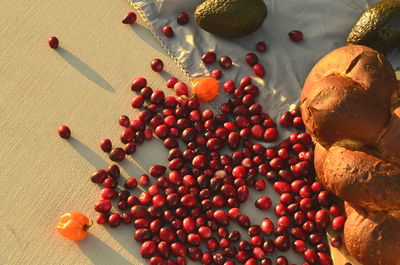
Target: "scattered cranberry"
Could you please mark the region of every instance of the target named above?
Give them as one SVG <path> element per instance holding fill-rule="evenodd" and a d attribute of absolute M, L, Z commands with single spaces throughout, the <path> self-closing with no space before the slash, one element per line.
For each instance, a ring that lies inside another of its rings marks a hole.
<path fill-rule="evenodd" d="M 148 258 L 152 256 L 157 251 L 157 247 L 155 243 L 152 241 L 146 241 L 142 244 L 141 249 L 141 256 L 144 258 Z"/>
<path fill-rule="evenodd" d="M 119 226 L 122 220 L 120 214 L 118 213 L 112 213 L 109 217 L 108 222 L 109 226 L 114 228 Z"/>
<path fill-rule="evenodd" d="M 69 139 L 71 135 L 71 132 L 68 126 L 64 125 L 61 125 L 58 129 L 58 133 L 61 138 L 65 139 Z"/>
<path fill-rule="evenodd" d="M 259 60 L 256 54 L 252 53 L 248 53 L 246 56 L 246 62 L 251 66 L 253 66 L 258 63 Z"/>
<path fill-rule="evenodd" d="M 216 54 L 213 52 L 207 52 L 203 54 L 202 59 L 202 60 L 205 64 L 209 64 L 215 61 L 216 61 Z"/>
<path fill-rule="evenodd" d="M 258 63 L 254 65 L 253 68 L 253 73 L 258 76 L 262 78 L 263 76 L 264 78 L 265 72 L 265 71 L 264 67 L 260 64 L 258 64 Z"/>
<path fill-rule="evenodd" d="M 171 26 L 168 25 L 163 27 L 163 31 L 164 35 L 170 38 L 171 38 L 175 35 L 174 34 L 173 30 Z"/>
<path fill-rule="evenodd" d="M 188 88 L 184 82 L 178 82 L 173 86 L 175 93 L 179 96 L 185 95 L 183 96 L 188 96 Z"/>
<path fill-rule="evenodd" d="M 342 238 L 339 236 L 335 236 L 337 237 L 333 237 L 330 242 L 331 246 L 337 248 L 339 248 L 342 244 Z"/>
<path fill-rule="evenodd" d="M 134 91 L 138 91 L 145 87 L 146 87 L 147 83 L 147 80 L 146 79 L 142 77 L 140 77 L 136 78 L 132 83 L 131 86 L 131 90 Z"/>
<path fill-rule="evenodd" d="M 110 140 L 111 139 L 105 139 L 101 141 L 100 146 L 100 147 L 102 150 L 103 151 L 107 153 L 109 153 L 110 152 L 112 148 L 112 144 Z"/>
<path fill-rule="evenodd" d="M 302 40 L 303 38 L 303 34 L 302 32 L 298 30 L 295 30 L 290 32 L 289 31 L 288 35 L 291 40 L 295 42 L 298 42 Z"/>
<path fill-rule="evenodd" d="M 49 38 L 48 41 L 49 46 L 53 49 L 56 49 L 58 47 L 59 43 L 59 41 L 57 37 L 52 36 L 52 37 Z"/>
<path fill-rule="evenodd" d="M 128 12 L 127 14 L 122 21 L 123 24 L 132 24 L 136 22 L 137 16 L 134 12 Z"/>
<path fill-rule="evenodd" d="M 231 58 L 227 56 L 222 56 L 224 57 L 221 57 L 219 62 L 221 67 L 224 69 L 228 69 L 232 66 L 232 62 Z"/>
<path fill-rule="evenodd" d="M 189 20 L 189 16 L 188 14 L 184 12 L 180 12 L 177 16 L 177 20 L 178 24 L 183 25 L 187 24 Z"/>
<path fill-rule="evenodd" d="M 151 63 L 151 67 L 153 71 L 157 72 L 161 72 L 163 70 L 164 66 L 163 62 L 159 59 L 155 58 L 157 59 L 154 59 Z"/>
<path fill-rule="evenodd" d="M 104 212 L 100 213 L 99 213 L 96 218 L 96 223 L 102 225 L 106 224 L 108 221 L 108 217 L 110 216 L 106 213 L 102 213 Z"/>
<path fill-rule="evenodd" d="M 113 161 L 119 162 L 125 159 L 125 153 L 124 149 L 120 148 L 121 147 L 117 147 L 113 149 L 112 149 L 110 153 L 109 154 L 109 158 Z"/>
<path fill-rule="evenodd" d="M 267 45 L 263 42 L 261 41 L 257 43 L 256 47 L 257 51 L 261 52 L 265 52 L 267 48 Z"/>
<path fill-rule="evenodd" d="M 264 197 L 260 197 L 255 203 L 255 205 L 258 209 L 265 210 L 269 209 L 271 207 L 272 203 L 271 199 L 269 197 L 263 196 Z"/>
<path fill-rule="evenodd" d="M 336 216 L 338 217 L 334 217 L 331 224 L 332 224 L 332 226 L 333 230 L 338 231 L 339 231 L 343 230 L 346 219 L 346 217 L 342 216 Z"/>
<path fill-rule="evenodd" d="M 216 79 L 217 79 L 217 80 L 221 78 L 222 74 L 221 70 L 219 69 L 215 69 L 211 72 L 211 76 Z"/>

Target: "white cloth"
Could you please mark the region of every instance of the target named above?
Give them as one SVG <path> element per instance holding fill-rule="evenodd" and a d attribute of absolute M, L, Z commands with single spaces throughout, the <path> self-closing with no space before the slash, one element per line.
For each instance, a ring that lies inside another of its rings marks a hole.
<path fill-rule="evenodd" d="M 214 68 L 220 68 L 217 62 L 209 65 L 202 64 L 201 55 L 207 51 L 215 51 L 218 58 L 226 55 L 232 58 L 234 65 L 231 69 L 223 70 L 223 75 L 220 80 L 220 84 L 229 79 L 233 80 L 237 85 L 242 77 L 251 76 L 255 79 L 261 93 L 257 100 L 263 106 L 263 110 L 276 120 L 282 113 L 289 109 L 292 104 L 298 104 L 299 98 L 303 84 L 309 72 L 319 59 L 332 50 L 345 45 L 348 34 L 364 10 L 377 0 L 308 0 L 304 1 L 292 0 L 264 0 L 268 8 L 268 15 L 261 28 L 252 34 L 239 39 L 229 40 L 218 37 L 203 30 L 195 23 L 193 16 L 195 7 L 203 1 L 196 0 L 130 0 L 132 4 L 139 8 L 152 29 L 155 36 L 168 51 L 187 72 L 190 78 L 208 75 Z M 257 54 L 266 71 L 265 77 L 261 79 L 254 75 L 251 67 L 245 62 L 245 57 L 248 52 L 253 52 Z M 400 49 L 396 49 L 387 55 L 395 69 L 400 69 Z M 305 39 L 298 43 L 292 42 L 289 38 L 287 33 L 293 30 L 302 30 Z M 191 18 L 187 25 L 179 25 L 176 20 L 176 16 L 181 11 L 187 12 Z M 168 24 L 173 28 L 175 35 L 172 39 L 163 35 L 162 27 Z M 268 48 L 267 52 L 261 53 L 256 51 L 255 46 L 258 41 L 266 41 Z M 225 101 L 226 97 L 220 89 L 220 95 L 216 97 L 214 107 Z"/>

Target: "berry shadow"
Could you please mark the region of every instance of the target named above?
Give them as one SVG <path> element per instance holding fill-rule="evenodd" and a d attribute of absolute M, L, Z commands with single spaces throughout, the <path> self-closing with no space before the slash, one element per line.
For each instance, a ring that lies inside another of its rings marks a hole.
<path fill-rule="evenodd" d="M 84 62 L 80 59 L 67 50 L 59 46 L 56 50 L 59 55 L 67 62 L 72 66 L 78 71 L 85 76 L 90 80 L 99 86 L 108 91 L 112 93 L 115 93 L 115 91 L 111 84 L 102 77 L 100 75 Z"/>
<path fill-rule="evenodd" d="M 89 233 L 85 240 L 77 242 L 77 245 L 93 264 L 110 264 L 127 265 L 131 265 L 132 263 L 100 239 Z"/>
<path fill-rule="evenodd" d="M 157 42 L 157 36 L 151 32 L 151 30 L 138 23 L 133 23 L 135 24 L 130 25 L 132 30 L 135 34 L 136 36 L 140 38 L 150 46 L 161 53 L 166 54 L 167 51 Z M 153 29 L 156 30 L 158 29 Z"/>
<path fill-rule="evenodd" d="M 73 137 L 70 137 L 68 141 L 69 145 L 74 148 L 76 152 L 78 152 L 82 157 L 96 168 L 104 168 L 108 166 L 108 163 L 96 153 L 80 141 Z"/>

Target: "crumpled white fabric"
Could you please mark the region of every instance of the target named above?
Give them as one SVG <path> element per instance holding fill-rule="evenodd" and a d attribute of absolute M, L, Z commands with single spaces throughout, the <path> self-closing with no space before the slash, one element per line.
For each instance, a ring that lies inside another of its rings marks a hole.
<path fill-rule="evenodd" d="M 129 0 L 140 11 L 151 28 L 155 36 L 185 70 L 191 78 L 209 75 L 213 69 L 220 68 L 217 62 L 209 65 L 202 64 L 201 57 L 205 51 L 215 51 L 218 58 L 226 55 L 232 58 L 234 64 L 231 69 L 223 70 L 223 75 L 220 81 L 221 86 L 228 79 L 235 81 L 237 85 L 242 77 L 247 76 L 254 78 L 255 82 L 259 87 L 261 93 L 257 100 L 263 106 L 263 110 L 276 120 L 292 106 L 298 104 L 302 86 L 309 72 L 318 60 L 326 54 L 334 49 L 345 45 L 348 33 L 366 8 L 377 1 L 373 0 L 308 0 L 304 1 L 292 0 L 264 0 L 268 8 L 268 15 L 261 28 L 249 36 L 232 40 L 223 39 L 207 32 L 198 27 L 193 18 L 195 7 L 203 1 L 195 0 Z M 252 69 L 245 61 L 245 55 L 250 52 L 255 52 L 266 70 L 265 78 L 258 78 L 253 74 Z M 387 56 L 395 69 L 400 69 L 400 48 L 390 52 Z M 305 39 L 297 43 L 291 41 L 287 33 L 293 30 L 302 30 Z M 179 25 L 176 20 L 176 16 L 181 11 L 187 12 L 191 18 L 187 25 Z M 255 46 L 258 41 L 265 41 L 269 47 L 266 53 L 256 52 Z M 168 24 L 173 28 L 175 35 L 172 39 L 163 35 L 162 27 Z M 221 88 L 219 94 L 211 105 L 215 108 L 227 99 Z M 280 139 L 287 137 L 289 132 L 282 134 Z"/>

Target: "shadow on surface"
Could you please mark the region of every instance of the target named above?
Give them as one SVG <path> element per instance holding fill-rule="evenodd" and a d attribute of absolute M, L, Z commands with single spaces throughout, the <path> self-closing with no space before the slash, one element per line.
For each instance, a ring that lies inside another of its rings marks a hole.
<path fill-rule="evenodd" d="M 113 249 L 104 242 L 99 239 L 93 235 L 89 233 L 86 239 L 83 241 L 76 242 L 78 246 L 81 250 L 90 260 L 94 264 L 109 264 L 128 265 L 133 264 L 130 262 L 120 254 Z"/>
<path fill-rule="evenodd" d="M 158 42 L 151 31 L 142 25 L 138 24 L 139 23 L 135 23 L 131 25 L 131 28 L 136 35 L 142 39 L 142 40 L 161 53 L 165 54 L 167 53 L 164 49 Z"/>
<path fill-rule="evenodd" d="M 97 154 L 84 144 L 72 136 L 68 141 L 69 144 L 86 160 L 96 168 L 102 168 L 107 166 L 107 162 Z"/>
<path fill-rule="evenodd" d="M 110 92 L 114 93 L 115 91 L 108 81 L 107 81 L 102 77 L 95 71 L 93 69 L 80 59 L 67 50 L 62 48 L 63 47 L 60 47 L 56 49 L 57 53 L 67 62 L 77 70 L 89 79 L 99 86 Z"/>

